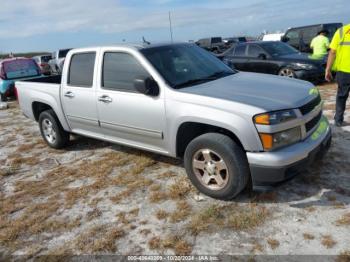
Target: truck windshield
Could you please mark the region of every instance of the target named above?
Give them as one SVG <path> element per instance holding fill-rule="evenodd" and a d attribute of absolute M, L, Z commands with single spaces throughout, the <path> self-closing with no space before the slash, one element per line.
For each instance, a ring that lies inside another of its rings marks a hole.
<path fill-rule="evenodd" d="M 172 87 L 176 89 L 190 86 L 210 81 L 236 73 L 222 62 L 207 51 L 203 50 L 203 49 L 192 44 L 178 44 L 176 45 L 171 45 L 147 48 L 140 50 L 143 54 L 152 64 L 169 84 Z"/>

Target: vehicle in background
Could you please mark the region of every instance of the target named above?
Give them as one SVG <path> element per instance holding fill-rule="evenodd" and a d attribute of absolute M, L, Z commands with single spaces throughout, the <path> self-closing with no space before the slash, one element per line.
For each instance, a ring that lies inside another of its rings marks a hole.
<path fill-rule="evenodd" d="M 242 71 L 254 72 L 261 73 L 278 75 L 305 80 L 316 83 L 324 79 L 324 72 L 326 64 L 326 59 L 318 60 L 311 59 L 308 54 L 301 53 L 286 43 L 275 41 L 259 41 L 257 42 L 251 42 L 238 44 L 233 48 L 226 52 L 223 61 L 232 68 Z"/>
<path fill-rule="evenodd" d="M 263 35 L 261 40 L 264 41 L 281 41 L 283 36 L 284 36 L 284 33 L 271 33 Z"/>
<path fill-rule="evenodd" d="M 173 157 L 182 158 L 189 178 L 200 191 L 212 197 L 220 199 L 232 199 L 251 183 L 255 187 L 272 185 L 290 178 L 306 168 L 318 155 L 329 147 L 331 142 L 331 130 L 326 118 L 322 115 L 322 102 L 318 89 L 308 82 L 266 75 L 240 72 L 231 69 L 211 54 L 195 44 L 180 44 L 132 46 L 128 45 L 85 48 L 70 51 L 61 75 L 39 78 L 33 81 L 16 81 L 20 106 L 24 115 L 38 122 L 42 137 L 51 148 L 62 148 L 69 142 L 70 134 L 74 133 L 155 152 Z"/>
<path fill-rule="evenodd" d="M 65 58 L 67 54 L 71 49 L 60 49 L 62 50 L 58 50 L 52 53 L 52 59 L 48 62 L 50 66 L 51 70 L 52 73 L 57 74 L 61 74 Z"/>
<path fill-rule="evenodd" d="M 48 62 L 52 59 L 52 56 L 50 55 L 38 55 L 40 56 L 35 56 L 31 58 L 37 63 L 41 70 L 43 74 L 48 75 L 52 74 L 51 73 L 51 68 Z"/>
<path fill-rule="evenodd" d="M 226 50 L 227 48 L 226 44 L 223 42 L 221 37 L 212 37 L 208 38 L 204 38 L 197 41 L 196 44 L 200 47 L 206 50 L 218 54 L 216 53 L 220 53 Z"/>
<path fill-rule="evenodd" d="M 227 44 L 231 44 L 238 43 L 246 42 L 248 41 L 246 37 L 230 37 L 228 38 L 224 38 L 222 41 Z"/>
<path fill-rule="evenodd" d="M 24 79 L 33 78 L 41 76 L 41 70 L 37 64 L 32 58 L 13 58 L 5 59 L 0 61 L 0 97 L 2 102 L 7 101 L 7 98 L 11 96 L 15 96 L 15 89 L 14 85 L 16 80 L 20 80 Z"/>
<path fill-rule="evenodd" d="M 328 23 L 326 24 L 319 24 L 299 27 L 289 28 L 286 32 L 282 38 L 283 42 L 287 43 L 297 49 L 301 52 L 312 53 L 310 46 L 312 40 L 320 31 L 324 30 L 328 30 L 328 37 L 331 41 L 337 29 L 341 27 L 343 23 Z"/>

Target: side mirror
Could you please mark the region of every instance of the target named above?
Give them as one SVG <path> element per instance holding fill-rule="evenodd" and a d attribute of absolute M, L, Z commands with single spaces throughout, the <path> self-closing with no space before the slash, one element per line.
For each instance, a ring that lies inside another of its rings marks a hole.
<path fill-rule="evenodd" d="M 262 60 L 266 60 L 267 58 L 266 54 L 261 53 L 261 54 L 258 55 L 258 58 Z"/>
<path fill-rule="evenodd" d="M 146 95 L 155 97 L 159 95 L 159 87 L 156 81 L 149 77 L 139 77 L 134 80 L 134 86 L 137 91 L 141 93 Z"/>

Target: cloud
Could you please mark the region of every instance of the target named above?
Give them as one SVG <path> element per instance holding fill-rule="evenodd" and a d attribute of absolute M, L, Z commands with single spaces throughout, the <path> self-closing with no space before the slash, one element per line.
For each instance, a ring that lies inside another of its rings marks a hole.
<path fill-rule="evenodd" d="M 204 0 L 200 1 L 166 0 L 132 1 L 128 2 L 121 0 L 58 0 L 2 0 L 0 8 L 0 38 L 6 39 L 27 37 L 51 33 L 72 32 L 83 32 L 111 34 L 143 30 L 161 29 L 168 28 L 168 10 L 172 11 L 172 20 L 174 28 L 180 31 L 184 29 L 192 28 L 195 36 L 216 30 L 215 34 L 233 32 L 244 32 L 249 31 L 255 33 L 272 26 L 276 29 L 289 25 L 296 25 L 312 19 L 320 21 L 329 15 L 336 16 L 342 12 L 346 15 L 341 6 L 345 4 L 345 0 L 321 1 L 312 0 L 308 1 L 276 0 L 267 1 L 253 0 L 241 2 L 226 0 L 216 1 Z"/>

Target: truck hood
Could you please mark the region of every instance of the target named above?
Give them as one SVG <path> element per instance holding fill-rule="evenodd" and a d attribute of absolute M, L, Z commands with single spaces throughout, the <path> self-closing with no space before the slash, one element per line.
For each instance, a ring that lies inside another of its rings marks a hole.
<path fill-rule="evenodd" d="M 315 95 L 309 90 L 315 87 L 309 82 L 299 80 L 263 74 L 239 72 L 239 73 L 202 84 L 189 87 L 177 90 L 181 92 L 220 99 L 246 104 L 269 111 L 287 109 L 300 107 L 315 97 Z"/>

